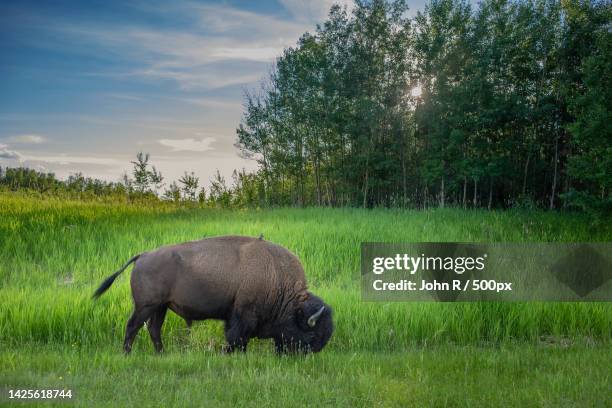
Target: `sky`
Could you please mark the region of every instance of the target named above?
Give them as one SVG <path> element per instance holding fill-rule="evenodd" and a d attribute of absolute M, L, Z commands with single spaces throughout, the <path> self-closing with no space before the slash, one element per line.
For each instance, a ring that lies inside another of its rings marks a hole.
<path fill-rule="evenodd" d="M 284 48 L 293 45 L 305 31 L 313 32 L 317 23 L 323 22 L 332 3 L 349 4 L 351 0 L 173 1 L 15 1 L 0 1 L 0 166 L 26 166 L 64 178 L 75 172 L 110 181 L 117 181 L 125 171 L 131 172 L 131 161 L 139 151 L 150 153 L 152 162 L 163 174 L 167 182 L 178 179 L 184 171 L 195 172 L 205 185 L 217 169 L 228 178 L 235 169 L 256 169 L 255 162 L 241 158 L 235 146 L 235 130 L 242 116 L 244 91 L 256 89 Z"/>

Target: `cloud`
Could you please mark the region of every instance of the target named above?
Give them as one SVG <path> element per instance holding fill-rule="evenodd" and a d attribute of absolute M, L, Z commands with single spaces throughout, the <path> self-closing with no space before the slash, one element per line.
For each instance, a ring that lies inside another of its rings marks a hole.
<path fill-rule="evenodd" d="M 240 112 L 242 111 L 242 101 L 234 101 L 211 98 L 195 98 L 175 98 L 175 100 L 182 102 L 204 107 L 212 109 L 229 110 L 235 111 L 236 110 Z"/>
<path fill-rule="evenodd" d="M 278 0 L 297 20 L 310 22 L 314 24 L 324 22 L 332 5 L 336 4 L 347 7 L 348 11 L 352 10 L 354 6 L 354 0 Z"/>
<path fill-rule="evenodd" d="M 179 87 L 184 90 L 203 89 L 216 89 L 234 85 L 248 84 L 262 79 L 261 73 L 251 73 L 232 75 L 227 73 L 215 72 L 218 70 L 207 68 L 208 67 L 193 69 L 176 69 L 165 67 L 152 66 L 146 69 L 133 71 L 129 75 L 147 79 L 162 80 L 169 80 L 178 83 Z"/>
<path fill-rule="evenodd" d="M 17 160 L 22 161 L 23 156 L 19 153 L 17 151 L 9 150 L 7 145 L 3 144 L 0 144 L 0 159 L 4 159 Z"/>
<path fill-rule="evenodd" d="M 301 22 L 280 19 L 270 15 L 266 15 L 222 5 L 215 5 L 209 4 L 196 6 L 195 10 L 199 11 L 201 22 L 208 30 L 218 34 L 223 34 L 226 38 L 241 39 L 247 42 L 252 43 L 264 42 L 278 45 L 288 41 L 294 42 L 305 30 L 313 28 Z"/>
<path fill-rule="evenodd" d="M 37 162 L 53 163 L 62 165 L 81 164 L 102 165 L 111 166 L 121 163 L 117 160 L 112 158 L 103 157 L 81 156 L 77 156 L 62 154 L 60 155 L 23 155 L 22 160 Z"/>
<path fill-rule="evenodd" d="M 34 134 L 24 134 L 20 135 L 12 136 L 6 139 L 7 141 L 15 143 L 30 144 L 40 144 L 46 141 L 46 138 L 40 135 Z"/>
<path fill-rule="evenodd" d="M 173 152 L 182 151 L 203 152 L 208 151 L 214 149 L 210 146 L 216 139 L 213 137 L 205 137 L 198 141 L 194 138 L 180 139 L 162 139 L 157 142 L 164 146 L 171 147 Z"/>
<path fill-rule="evenodd" d="M 61 46 L 87 54 L 94 52 L 131 62 L 120 66 L 111 72 L 88 73 L 94 75 L 176 81 L 181 89 L 212 89 L 255 82 L 265 76 L 266 68 L 287 47 L 293 45 L 304 32 L 315 27 L 302 21 L 288 20 L 222 5 L 202 5 L 187 3 L 174 6 L 178 11 L 191 17 L 191 23 L 179 28 L 152 28 L 148 26 L 121 25 L 111 26 L 93 23 L 81 24 L 66 22 L 50 26 L 49 30 L 59 34 L 63 40 Z"/>

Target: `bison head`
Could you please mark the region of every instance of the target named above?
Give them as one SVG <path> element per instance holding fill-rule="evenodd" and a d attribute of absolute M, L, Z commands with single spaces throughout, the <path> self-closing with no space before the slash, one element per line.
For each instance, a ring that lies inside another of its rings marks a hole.
<path fill-rule="evenodd" d="M 276 347 L 277 352 L 319 352 L 327 343 L 331 337 L 334 329 L 332 318 L 332 309 L 316 296 L 309 293 L 306 299 L 300 302 L 295 309 L 294 314 L 284 322 L 279 334 L 275 339 Z"/>

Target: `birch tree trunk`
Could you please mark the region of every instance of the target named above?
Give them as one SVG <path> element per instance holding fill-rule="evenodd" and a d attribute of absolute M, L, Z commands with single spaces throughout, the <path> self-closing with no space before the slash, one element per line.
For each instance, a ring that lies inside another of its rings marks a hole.
<path fill-rule="evenodd" d="M 558 160 L 558 142 L 559 138 L 557 137 L 555 140 L 555 151 L 553 167 L 554 167 L 553 176 L 552 186 L 551 189 L 550 202 L 549 207 L 551 210 L 554 209 L 554 200 L 556 193 L 557 176 Z"/>
<path fill-rule="evenodd" d="M 488 206 L 488 210 L 491 210 L 492 204 L 492 198 L 493 180 L 491 176 L 489 179 L 489 191 Z"/>

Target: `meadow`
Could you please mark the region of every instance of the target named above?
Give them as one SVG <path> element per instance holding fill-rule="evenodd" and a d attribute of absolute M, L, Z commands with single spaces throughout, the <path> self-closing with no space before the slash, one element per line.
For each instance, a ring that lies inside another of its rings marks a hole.
<path fill-rule="evenodd" d="M 347 209 L 263 209 L 235 210 L 190 208 L 161 204 L 119 204 L 34 198 L 16 194 L 0 194 L 0 387 L 72 387 L 77 406 L 120 406 L 139 403 L 148 406 L 282 405 L 433 406 L 471 406 L 475 405 L 546 406 L 605 405 L 610 384 L 612 309 L 608 303 L 378 303 L 361 301 L 359 283 L 359 243 L 368 241 L 411 242 L 459 241 L 464 242 L 550 242 L 611 241 L 612 222 L 593 223 L 585 214 L 530 211 Z M 122 357 L 121 346 L 125 323 L 132 309 L 127 272 L 97 301 L 90 300 L 94 289 L 132 255 L 163 245 L 223 234 L 260 235 L 291 250 L 303 261 L 310 289 L 335 308 L 336 333 L 323 353 L 304 357 L 276 357 L 269 341 L 256 341 L 245 355 L 222 355 L 223 340 L 220 322 L 198 322 L 188 334 L 183 321 L 170 312 L 162 333 L 167 352 L 155 357 L 146 331 L 140 331 L 131 357 Z"/>

